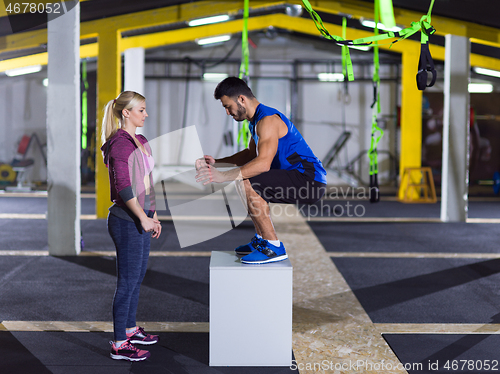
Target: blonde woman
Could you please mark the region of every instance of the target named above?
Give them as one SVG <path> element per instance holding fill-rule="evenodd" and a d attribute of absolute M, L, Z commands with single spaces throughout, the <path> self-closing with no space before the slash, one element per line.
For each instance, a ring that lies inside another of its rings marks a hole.
<path fill-rule="evenodd" d="M 117 285 L 113 301 L 114 340 L 111 344 L 111 358 L 138 361 L 147 359 L 150 355 L 149 351 L 138 349 L 134 344 L 150 345 L 158 342 L 158 336 L 148 334 L 140 327 L 136 325 L 136 316 L 140 287 L 146 271 L 149 254 L 151 238 L 158 238 L 161 233 L 161 225 L 157 218 L 152 173 L 154 162 L 149 145 L 145 137 L 136 133 L 137 128 L 143 127 L 147 117 L 145 97 L 135 92 L 125 91 L 106 105 L 102 129 L 102 150 L 105 164 L 108 168 L 111 191 L 111 199 L 114 204 L 109 208 L 108 223 L 108 231 L 116 247 L 117 275 Z"/>

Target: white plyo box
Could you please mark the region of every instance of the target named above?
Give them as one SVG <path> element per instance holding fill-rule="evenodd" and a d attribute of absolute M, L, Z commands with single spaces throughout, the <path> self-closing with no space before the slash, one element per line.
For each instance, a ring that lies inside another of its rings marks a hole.
<path fill-rule="evenodd" d="M 293 269 L 289 260 L 259 265 L 243 264 L 233 252 L 212 251 L 210 269 L 209 344 L 209 366 L 290 366 L 292 362 L 292 285 Z"/>

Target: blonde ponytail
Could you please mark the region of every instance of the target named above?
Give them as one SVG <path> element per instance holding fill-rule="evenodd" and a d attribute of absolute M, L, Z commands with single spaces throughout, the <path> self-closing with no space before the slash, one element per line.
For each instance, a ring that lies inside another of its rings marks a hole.
<path fill-rule="evenodd" d="M 119 127 L 119 125 L 113 112 L 113 106 L 115 100 L 110 100 L 106 105 L 104 110 L 104 114 L 102 126 L 102 132 L 101 139 L 103 144 L 108 140 L 115 134 Z"/>
<path fill-rule="evenodd" d="M 109 101 L 104 108 L 104 115 L 102 125 L 102 132 L 101 139 L 103 144 L 113 136 L 123 124 L 123 117 L 122 110 L 126 109 L 130 110 L 137 105 L 145 101 L 145 97 L 133 91 L 124 91 L 114 100 Z"/>

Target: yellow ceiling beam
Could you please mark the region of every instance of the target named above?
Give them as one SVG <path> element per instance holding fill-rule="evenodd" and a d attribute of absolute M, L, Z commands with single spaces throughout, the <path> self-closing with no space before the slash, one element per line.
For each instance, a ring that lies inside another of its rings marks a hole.
<path fill-rule="evenodd" d="M 235 15 L 243 9 L 243 0 L 232 0 L 222 1 L 202 1 L 155 9 L 106 18 L 82 23 L 82 34 L 92 32 L 103 30 L 115 29 L 122 32 L 126 31 L 165 25 L 174 23 L 185 22 L 194 19 L 206 17 L 221 14 Z M 284 1 L 260 0 L 252 0 L 250 5 L 252 9 L 257 9 L 263 7 L 273 6 L 284 3 Z"/>
<path fill-rule="evenodd" d="M 122 39 L 122 43 L 123 51 L 127 49 L 136 47 L 153 48 L 160 46 L 182 43 L 192 41 L 203 38 L 225 34 L 232 34 L 241 33 L 243 26 L 243 20 L 236 20 L 215 24 L 169 31 L 161 32 L 153 34 L 143 35 Z M 248 20 L 248 31 L 262 30 L 274 25 L 281 16 L 290 20 L 295 20 L 285 15 L 274 14 L 250 18 Z"/>
<path fill-rule="evenodd" d="M 48 52 L 36 54 L 0 61 L 0 72 L 3 72 L 7 70 L 12 69 L 29 66 L 38 65 L 47 65 L 48 61 Z M 96 57 L 98 54 L 98 45 L 99 44 L 95 43 L 80 46 L 80 59 L 87 58 Z"/>
<path fill-rule="evenodd" d="M 108 32 L 109 30 L 114 29 L 122 32 L 132 30 L 165 25 L 187 21 L 212 15 L 223 14 L 236 14 L 243 9 L 243 0 L 229 0 L 227 1 L 203 1 L 149 10 L 95 20 L 81 23 L 80 28 L 80 33 L 81 39 L 93 38 L 97 37 L 100 31 Z M 46 30 L 38 30 L 29 32 L 19 33 L 11 35 L 0 37 L 0 52 L 35 48 L 47 43 Z M 286 1 L 258 0 L 251 0 L 251 8 L 256 9 L 284 4 Z"/>
<path fill-rule="evenodd" d="M 211 36 L 241 32 L 242 26 L 242 19 L 223 23 L 162 32 L 123 38 L 120 44 L 120 52 L 133 47 L 153 48 L 180 43 Z M 248 26 L 249 31 L 260 30 L 272 26 L 315 36 L 320 36 L 311 19 L 295 18 L 282 14 L 274 14 L 250 18 Z M 0 71 L 4 71 L 12 68 L 47 63 L 46 52 L 35 55 L 0 61 Z M 471 54 L 471 66 L 479 66 L 496 70 L 500 65 L 499 59 L 475 54 Z M 409 49 L 413 49 L 421 43 L 409 39 L 391 45 L 381 43 L 380 48 L 399 53 L 403 53 Z M 80 47 L 80 54 L 81 58 L 97 57 L 97 43 L 91 43 Z M 355 29 L 348 29 L 347 37 L 351 39 L 362 38 L 373 35 L 369 32 Z M 444 60 L 444 47 L 432 45 L 431 50 L 432 55 L 435 60 Z M 341 26 L 325 23 L 325 27 L 333 34 L 341 34 Z M 340 47 L 331 42 L 332 50 Z"/>

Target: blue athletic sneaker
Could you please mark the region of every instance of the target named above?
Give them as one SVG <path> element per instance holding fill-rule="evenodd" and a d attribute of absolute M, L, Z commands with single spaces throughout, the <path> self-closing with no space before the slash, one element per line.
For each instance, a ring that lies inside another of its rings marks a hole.
<path fill-rule="evenodd" d="M 241 255 L 246 255 L 251 253 L 256 250 L 257 247 L 257 243 L 262 240 L 262 239 L 257 236 L 257 234 L 256 233 L 249 243 L 240 246 L 235 249 L 236 254 Z"/>
<path fill-rule="evenodd" d="M 262 264 L 281 261 L 287 259 L 288 257 L 285 250 L 284 244 L 282 242 L 279 247 L 273 245 L 266 240 L 262 240 L 257 243 L 257 247 L 255 251 L 245 257 L 241 258 L 241 262 L 247 264 Z"/>

